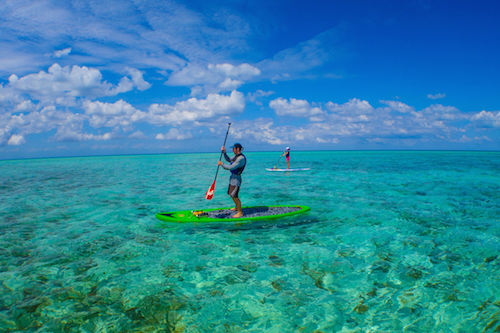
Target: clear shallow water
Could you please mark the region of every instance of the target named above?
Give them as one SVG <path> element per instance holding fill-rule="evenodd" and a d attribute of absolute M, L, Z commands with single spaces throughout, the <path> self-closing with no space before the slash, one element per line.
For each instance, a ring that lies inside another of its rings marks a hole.
<path fill-rule="evenodd" d="M 213 201 L 206 201 L 203 195 L 213 181 L 218 154 L 99 157 L 10 161 L 0 161 L 0 331 L 24 330 L 46 332 L 93 331 L 256 332 L 480 332 L 499 331 L 500 323 L 500 152 L 294 152 L 291 167 L 311 167 L 311 171 L 292 173 L 270 173 L 263 170 L 275 164 L 279 153 L 249 153 L 240 196 L 244 205 L 281 204 L 303 204 L 311 206 L 311 213 L 284 220 L 243 224 L 184 225 L 163 223 L 154 218 L 157 211 L 225 207 L 232 203 L 225 193 L 229 174 L 221 169 Z"/>

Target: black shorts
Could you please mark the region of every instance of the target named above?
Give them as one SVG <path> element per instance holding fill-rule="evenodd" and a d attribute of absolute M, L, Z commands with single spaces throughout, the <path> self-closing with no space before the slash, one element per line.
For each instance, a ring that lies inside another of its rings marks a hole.
<path fill-rule="evenodd" d="M 232 185 L 230 184 L 228 187 L 228 192 L 227 190 L 228 195 L 232 197 L 233 198 L 238 198 L 239 190 L 240 190 L 240 186 Z"/>

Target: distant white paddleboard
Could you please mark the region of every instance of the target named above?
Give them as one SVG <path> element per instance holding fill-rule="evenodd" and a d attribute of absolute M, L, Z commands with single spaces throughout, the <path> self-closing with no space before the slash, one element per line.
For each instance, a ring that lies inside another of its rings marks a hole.
<path fill-rule="evenodd" d="M 310 168 L 292 168 L 288 169 L 276 168 L 266 168 L 266 171 L 277 172 L 286 172 L 303 171 L 310 170 Z"/>

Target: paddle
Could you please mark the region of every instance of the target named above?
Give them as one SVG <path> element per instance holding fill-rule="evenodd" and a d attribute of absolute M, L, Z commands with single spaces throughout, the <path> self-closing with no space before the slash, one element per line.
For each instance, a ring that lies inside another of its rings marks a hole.
<path fill-rule="evenodd" d="M 205 198 L 208 200 L 210 200 L 213 198 L 215 187 L 217 177 L 219 169 L 219 165 L 218 165 L 214 180 L 212 184 L 205 194 Z M 223 146 L 225 147 L 231 123 L 228 123 L 228 126 Z M 222 157 L 223 152 L 221 151 L 219 159 L 220 162 Z"/>
<path fill-rule="evenodd" d="M 283 153 L 278 160 L 278 161 L 274 167 L 272 168 L 275 169 L 276 169 L 278 164 L 279 164 L 279 160 L 280 162 L 282 155 L 283 157 Z"/>

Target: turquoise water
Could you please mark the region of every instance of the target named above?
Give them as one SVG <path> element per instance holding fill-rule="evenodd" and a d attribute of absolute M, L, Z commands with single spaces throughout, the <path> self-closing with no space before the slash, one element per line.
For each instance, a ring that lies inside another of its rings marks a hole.
<path fill-rule="evenodd" d="M 225 193 L 228 180 L 227 170 L 220 172 L 213 201 L 206 201 L 203 196 L 213 180 L 218 154 L 194 154 L 102 157 L 0 161 L 0 331 L 65 332 L 264 332 L 492 332 L 500 330 L 500 152 L 294 152 L 291 167 L 310 167 L 311 171 L 292 173 L 271 173 L 263 170 L 277 162 L 278 153 L 249 153 L 240 196 L 244 205 L 281 204 L 303 204 L 311 207 L 311 213 L 283 220 L 243 224 L 228 223 L 196 225 L 170 224 L 156 220 L 154 214 L 159 211 L 224 207 L 232 203 Z"/>

